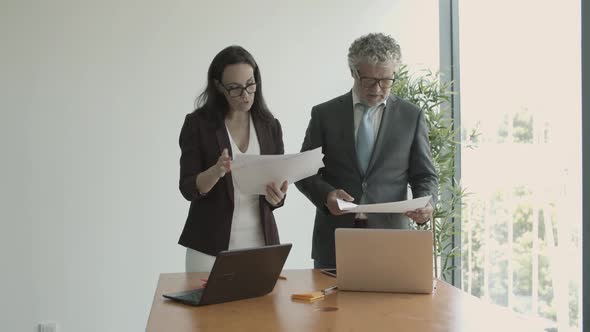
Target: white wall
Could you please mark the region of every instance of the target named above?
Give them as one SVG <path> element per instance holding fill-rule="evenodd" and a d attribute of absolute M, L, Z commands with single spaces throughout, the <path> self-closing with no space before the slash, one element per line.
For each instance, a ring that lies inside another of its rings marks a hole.
<path fill-rule="evenodd" d="M 20 25 L 19 18 L 14 16 L 11 8 L 5 8 L 4 3 L 0 3 L 0 196 L 0 331 L 32 331 L 33 317 L 30 300 L 33 296 L 32 285 L 32 250 L 31 239 L 32 231 L 27 202 L 25 195 L 26 178 L 28 163 L 25 162 L 26 140 L 24 121 L 24 107 L 28 103 L 27 86 L 21 77 L 25 62 L 29 62 L 26 54 L 19 52 L 24 41 L 10 35 L 9 27 L 13 29 Z"/>
<path fill-rule="evenodd" d="M 251 51 L 261 66 L 267 102 L 283 125 L 286 153 L 298 152 L 313 105 L 349 91 L 352 83 L 346 64 L 347 47 L 357 36 L 379 30 L 399 38 L 406 64 L 436 68 L 438 64 L 438 18 L 436 0 L 409 1 L 366 0 L 362 1 L 294 1 L 287 3 L 272 0 L 230 1 L 112 1 L 4 1 L 0 6 L 1 35 L 3 39 L 1 86 L 2 90 L 2 160 L 2 285 L 11 284 L 0 306 L 2 331 L 34 331 L 38 321 L 58 321 L 59 331 L 143 331 L 159 273 L 184 271 L 184 248 L 176 244 L 189 207 L 178 191 L 178 134 L 185 114 L 192 111 L 194 99 L 203 87 L 208 66 L 213 56 L 226 45 L 239 44 Z M 295 243 L 286 268 L 311 268 L 310 251 L 314 208 L 292 185 L 286 206 L 276 213 L 282 241 Z"/>

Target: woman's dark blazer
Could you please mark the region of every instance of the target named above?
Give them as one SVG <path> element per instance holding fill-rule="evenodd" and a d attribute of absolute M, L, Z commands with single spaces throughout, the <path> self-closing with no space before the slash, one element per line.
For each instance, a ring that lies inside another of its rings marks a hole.
<path fill-rule="evenodd" d="M 186 247 L 211 255 L 217 255 L 220 251 L 228 249 L 234 206 L 234 190 L 230 172 L 221 178 L 207 194 L 201 196 L 196 187 L 196 178 L 198 174 L 206 170 L 216 163 L 223 150 L 227 148 L 231 157 L 232 151 L 227 131 L 223 119 L 205 110 L 199 109 L 186 116 L 180 135 L 179 142 L 181 150 L 179 187 L 182 194 L 191 203 L 187 219 L 178 243 Z M 253 121 L 260 148 L 260 153 L 265 155 L 284 154 L 284 148 L 281 125 L 277 119 L 266 121 L 253 117 Z M 261 221 L 266 245 L 279 244 L 279 236 L 272 210 L 283 205 L 284 201 L 275 207 L 270 205 L 261 194 L 259 201 Z"/>

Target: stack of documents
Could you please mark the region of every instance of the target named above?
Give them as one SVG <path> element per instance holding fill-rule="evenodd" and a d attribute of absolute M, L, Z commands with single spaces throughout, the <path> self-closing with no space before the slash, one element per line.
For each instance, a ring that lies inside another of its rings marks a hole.
<path fill-rule="evenodd" d="M 238 190 L 244 194 L 251 194 L 266 195 L 266 185 L 274 181 L 278 187 L 286 180 L 290 184 L 316 174 L 319 168 L 324 167 L 323 160 L 323 155 L 320 148 L 295 154 L 279 155 L 238 155 L 232 162 L 232 175 Z"/>

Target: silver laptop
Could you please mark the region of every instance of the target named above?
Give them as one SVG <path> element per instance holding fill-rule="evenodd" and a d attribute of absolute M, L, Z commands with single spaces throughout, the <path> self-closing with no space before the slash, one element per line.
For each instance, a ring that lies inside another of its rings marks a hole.
<path fill-rule="evenodd" d="M 337 281 L 339 290 L 388 292 L 405 293 L 433 293 L 433 240 L 431 231 L 378 229 L 340 228 L 335 231 Z"/>

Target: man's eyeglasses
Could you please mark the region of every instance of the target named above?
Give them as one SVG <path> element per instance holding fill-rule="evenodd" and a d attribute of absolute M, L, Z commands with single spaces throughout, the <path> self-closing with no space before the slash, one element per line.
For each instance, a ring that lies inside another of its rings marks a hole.
<path fill-rule="evenodd" d="M 221 86 L 227 91 L 230 97 L 238 97 L 242 96 L 242 95 L 245 90 L 248 94 L 252 94 L 256 92 L 257 88 L 257 83 L 250 83 L 243 87 L 235 87 L 227 88 L 224 84 L 220 82 Z"/>
<path fill-rule="evenodd" d="M 395 81 L 395 77 L 390 79 L 381 78 L 363 77 L 361 76 L 359 71 L 357 70 L 356 69 L 357 76 L 359 79 L 363 88 L 371 88 L 377 84 L 378 84 L 380 88 L 384 89 L 392 87 Z"/>

